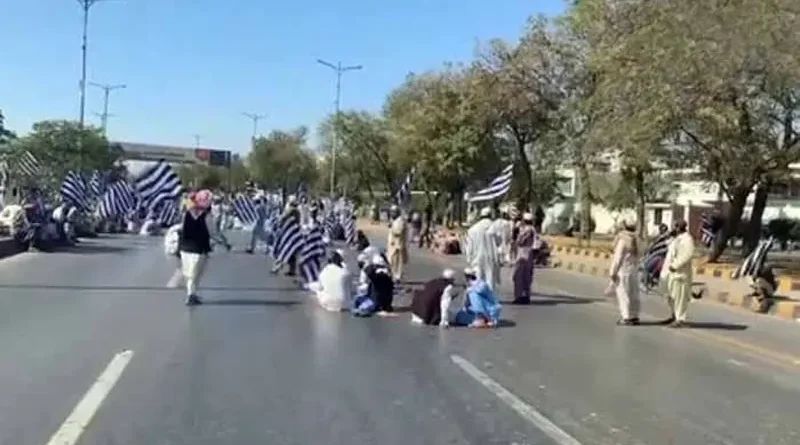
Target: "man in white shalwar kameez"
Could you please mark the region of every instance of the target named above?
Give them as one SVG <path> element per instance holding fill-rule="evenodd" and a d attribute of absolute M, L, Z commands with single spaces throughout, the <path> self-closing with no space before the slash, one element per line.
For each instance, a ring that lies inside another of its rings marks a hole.
<path fill-rule="evenodd" d="M 689 302 L 692 297 L 692 286 L 693 276 L 692 261 L 694 253 L 694 240 L 688 232 L 688 226 L 685 221 L 679 220 L 675 224 L 676 237 L 670 242 L 666 256 L 664 260 L 660 276 L 662 280 L 666 277 L 667 289 L 667 299 L 672 311 L 672 316 L 663 322 L 677 328 L 683 327 L 686 322 Z"/>
<path fill-rule="evenodd" d="M 491 219 L 491 209 L 487 207 L 482 209 L 480 213 L 480 218 L 467 232 L 466 254 L 469 264 L 476 271 L 476 275 L 482 280 L 495 292 L 499 292 L 500 278 L 500 270 L 501 260 L 499 252 L 499 247 L 501 243 L 499 234 L 493 230 L 493 223 Z"/>
<path fill-rule="evenodd" d="M 500 263 L 511 264 L 513 263 L 510 253 L 513 229 L 513 225 L 506 211 L 503 211 L 492 223 L 490 230 L 499 237 L 499 243 Z"/>

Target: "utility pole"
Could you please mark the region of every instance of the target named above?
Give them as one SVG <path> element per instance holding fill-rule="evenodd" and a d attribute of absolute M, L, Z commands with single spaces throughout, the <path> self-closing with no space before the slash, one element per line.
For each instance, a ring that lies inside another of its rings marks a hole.
<path fill-rule="evenodd" d="M 83 23 L 82 46 L 82 62 L 80 86 L 80 109 L 79 122 L 81 129 L 84 125 L 85 121 L 86 88 L 87 68 L 87 56 L 88 34 L 89 12 L 91 7 L 98 2 L 108 0 L 77 0 L 81 7 L 83 12 Z"/>
<path fill-rule="evenodd" d="M 195 148 L 198 149 L 200 148 L 201 135 L 197 134 L 195 134 L 193 135 L 195 142 Z"/>
<path fill-rule="evenodd" d="M 343 73 L 350 71 L 354 71 L 363 69 L 362 65 L 343 66 L 341 61 L 334 64 L 321 59 L 317 59 L 318 63 L 335 71 L 336 75 L 336 88 L 335 111 L 335 116 L 334 135 L 332 143 L 331 167 L 330 190 L 330 196 L 334 197 L 335 187 L 336 161 L 339 138 L 340 100 L 341 102 L 341 78 Z"/>
<path fill-rule="evenodd" d="M 119 84 L 115 85 L 94 83 L 95 82 L 89 82 L 90 85 L 102 89 L 104 92 L 104 102 L 103 111 L 100 115 L 101 119 L 101 126 L 105 135 L 107 128 L 107 120 L 110 115 L 108 111 L 109 105 L 109 98 L 110 92 L 115 90 L 128 88 L 125 84 Z"/>
<path fill-rule="evenodd" d="M 258 133 L 258 122 L 267 116 L 264 114 L 260 114 L 243 112 L 242 115 L 252 120 L 253 125 L 253 129 L 251 143 L 251 148 L 255 148 L 255 143 Z"/>

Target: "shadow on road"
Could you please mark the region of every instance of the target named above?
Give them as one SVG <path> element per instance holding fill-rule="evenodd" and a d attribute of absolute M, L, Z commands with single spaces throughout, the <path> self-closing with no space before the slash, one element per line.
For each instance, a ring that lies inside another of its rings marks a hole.
<path fill-rule="evenodd" d="M 290 307 L 302 304 L 298 301 L 251 299 L 227 299 L 223 300 L 203 300 L 203 306 L 267 306 Z"/>
<path fill-rule="evenodd" d="M 61 253 L 84 254 L 111 254 L 120 253 L 132 250 L 130 247 L 113 246 L 97 244 L 93 245 L 79 244 L 75 246 L 57 248 L 47 252 L 57 254 Z"/>
<path fill-rule="evenodd" d="M 720 330 L 725 331 L 742 331 L 748 329 L 748 326 L 739 324 L 719 322 L 685 322 L 685 328 L 690 329 Z"/>

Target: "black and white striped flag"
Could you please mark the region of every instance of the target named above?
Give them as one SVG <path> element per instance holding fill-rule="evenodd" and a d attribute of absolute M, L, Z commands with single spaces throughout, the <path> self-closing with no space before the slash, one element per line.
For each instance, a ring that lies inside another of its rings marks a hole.
<path fill-rule="evenodd" d="M 233 203 L 233 209 L 236 216 L 242 223 L 242 224 L 249 225 L 255 224 L 258 220 L 258 207 L 250 197 L 245 195 L 240 194 L 235 199 Z"/>
<path fill-rule="evenodd" d="M 23 176 L 30 177 L 35 177 L 41 174 L 41 166 L 37 158 L 33 154 L 26 150 L 20 156 L 16 161 L 16 167 L 19 173 Z"/>
<path fill-rule="evenodd" d="M 510 190 L 512 182 L 514 164 L 512 163 L 504 168 L 498 177 L 497 177 L 486 187 L 478 191 L 469 197 L 469 202 L 478 202 L 489 201 L 500 197 L 506 194 Z"/>
<path fill-rule="evenodd" d="M 644 264 L 650 264 L 657 258 L 663 260 L 666 256 L 670 242 L 672 238 L 668 232 L 658 236 L 649 247 L 645 253 Z"/>
<path fill-rule="evenodd" d="M 162 200 L 160 211 L 158 213 L 158 222 L 163 226 L 170 226 L 176 224 L 179 218 L 179 208 L 177 200 Z"/>
<path fill-rule="evenodd" d="M 770 237 L 769 239 L 760 241 L 757 247 L 747 257 L 743 262 L 730 276 L 734 279 L 746 276 L 756 278 L 761 271 L 766 261 L 767 255 L 773 246 L 774 244 L 774 237 Z"/>
<path fill-rule="evenodd" d="M 277 263 L 281 264 L 285 263 L 300 250 L 304 242 L 304 239 L 299 222 L 299 218 L 294 214 L 289 214 L 280 221 L 278 231 L 276 246 L 273 251 Z"/>
<path fill-rule="evenodd" d="M 133 189 L 125 180 L 119 180 L 108 186 L 100 201 L 99 208 L 100 216 L 106 219 L 123 215 L 126 215 L 134 209 L 136 205 L 136 197 Z"/>
<path fill-rule="evenodd" d="M 704 213 L 701 215 L 700 234 L 701 241 L 706 247 L 710 247 L 713 243 L 716 237 L 716 233 L 712 220 L 708 214 Z"/>
<path fill-rule="evenodd" d="M 180 179 L 170 165 L 163 160 L 159 160 L 157 164 L 144 172 L 136 181 L 136 187 L 143 207 L 150 210 L 156 207 L 161 201 L 179 198 L 183 191 Z"/>
<path fill-rule="evenodd" d="M 318 278 L 324 256 L 326 252 L 325 245 L 323 238 L 323 231 L 321 226 L 315 224 L 311 226 L 305 235 L 303 245 L 298 255 L 298 263 L 303 280 L 307 283 L 316 282 Z"/>
<path fill-rule="evenodd" d="M 406 206 L 410 202 L 411 196 L 411 189 L 415 172 L 415 168 L 412 168 L 401 185 L 396 194 L 395 198 L 397 206 Z"/>
<path fill-rule="evenodd" d="M 343 219 L 344 217 L 343 226 L 345 240 L 348 245 L 354 245 L 356 241 L 356 234 L 355 219 L 352 211 L 348 210 L 344 212 Z"/>
<path fill-rule="evenodd" d="M 79 174 L 72 171 L 69 171 L 66 175 L 61 187 L 60 192 L 63 201 L 70 203 L 81 210 L 85 210 L 89 209 L 89 202 L 87 188 L 85 183 Z"/>
<path fill-rule="evenodd" d="M 102 196 L 105 190 L 105 179 L 99 171 L 95 170 L 92 174 L 89 183 L 89 189 L 93 197 L 98 197 Z"/>

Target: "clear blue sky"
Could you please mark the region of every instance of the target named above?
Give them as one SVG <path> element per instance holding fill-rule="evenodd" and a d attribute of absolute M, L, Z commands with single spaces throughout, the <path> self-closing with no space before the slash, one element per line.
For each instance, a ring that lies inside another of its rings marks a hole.
<path fill-rule="evenodd" d="M 90 11 L 89 80 L 107 84 L 126 83 L 129 88 L 112 93 L 110 104 L 109 138 L 117 140 L 194 146 L 194 134 L 201 134 L 201 146 L 245 152 L 249 141 L 252 123 L 240 114 L 245 111 L 269 114 L 260 125 L 261 131 L 305 125 L 313 129 L 334 108 L 334 72 L 314 63 L 317 58 L 363 65 L 365 70 L 346 74 L 343 81 L 342 107 L 379 110 L 387 93 L 409 73 L 438 68 L 445 61 L 469 61 L 478 43 L 494 38 L 517 39 L 529 14 L 555 15 L 563 10 L 562 0 L 337 0 L 114 0 L 97 3 Z M 45 119 L 77 119 L 79 104 L 81 10 L 76 0 L 0 0 L 2 12 L 0 78 L 0 105 L 11 128 L 19 133 L 27 132 L 33 122 Z M 92 113 L 102 111 L 102 90 L 88 88 L 87 121 L 100 123 Z"/>

